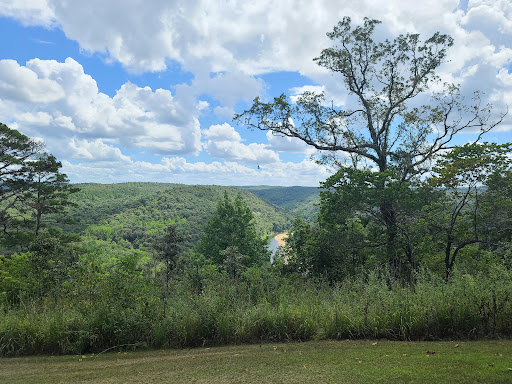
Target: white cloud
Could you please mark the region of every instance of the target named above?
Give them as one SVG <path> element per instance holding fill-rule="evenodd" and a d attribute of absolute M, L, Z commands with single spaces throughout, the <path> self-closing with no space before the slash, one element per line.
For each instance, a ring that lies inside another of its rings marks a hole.
<path fill-rule="evenodd" d="M 316 163 L 305 159 L 298 163 L 290 162 L 281 162 L 274 164 L 261 166 L 262 170 L 273 176 L 272 178 L 281 180 L 282 185 L 286 185 L 290 186 L 297 185 L 304 185 L 303 182 L 310 183 L 307 185 L 313 185 L 318 186 L 319 183 L 325 181 L 333 172 L 326 167 L 319 165 Z M 312 183 L 308 182 L 310 181 L 315 181 Z"/>
<path fill-rule="evenodd" d="M 55 25 L 55 16 L 52 10 L 49 6 L 46 0 L 0 0 L 0 16 L 16 18 L 25 25 L 42 25 L 48 27 Z"/>
<path fill-rule="evenodd" d="M 220 125 L 213 125 L 207 130 L 205 130 L 204 135 L 210 140 L 226 141 L 235 142 L 240 142 L 242 139 L 239 133 L 231 126 L 227 123 Z"/>
<path fill-rule="evenodd" d="M 290 98 L 292 102 L 296 103 L 300 95 L 301 95 L 305 92 L 310 92 L 316 94 L 324 94 L 324 106 L 342 106 L 346 104 L 347 100 L 347 95 L 346 90 L 342 90 L 340 87 L 340 84 L 335 84 L 331 81 L 326 81 L 326 85 L 309 85 L 298 87 L 294 87 L 290 89 Z"/>
<path fill-rule="evenodd" d="M 269 148 L 275 151 L 281 152 L 298 153 L 306 153 L 309 147 L 305 143 L 300 140 L 296 138 L 288 137 L 283 135 L 275 134 L 269 131 L 265 134 L 269 143 Z"/>
<path fill-rule="evenodd" d="M 69 149 L 73 158 L 84 161 L 93 162 L 115 162 L 117 161 L 126 163 L 130 163 L 131 161 L 129 157 L 122 154 L 120 149 L 104 143 L 99 139 L 92 141 L 71 139 L 68 144 Z"/>
<path fill-rule="evenodd" d="M 143 161 L 129 162 L 114 161 L 97 163 L 93 162 L 83 162 L 74 164 L 63 160 L 63 170 L 73 182 L 90 182 L 111 183 L 133 181 L 153 181 L 192 184 L 240 185 L 280 185 L 291 186 L 295 185 L 310 186 L 318 186 L 320 182 L 325 180 L 330 174 L 326 168 L 305 160 L 299 163 L 277 163 L 259 166 L 261 168 L 244 166 L 236 162 L 228 162 L 222 163 L 215 161 L 211 163 L 197 162 L 188 162 L 184 157 L 164 157 L 161 162 L 156 164 Z"/>
<path fill-rule="evenodd" d="M 237 102 L 244 101 L 251 101 L 256 95 L 261 94 L 264 90 L 264 84 L 263 80 L 255 78 L 246 74 L 237 72 L 219 73 L 212 76 L 205 72 L 198 73 L 192 83 L 192 86 L 198 94 L 205 93 L 211 95 L 223 105 L 227 107 L 233 107 Z"/>
<path fill-rule="evenodd" d="M 234 116 L 235 112 L 234 108 L 228 107 L 224 107 L 216 106 L 214 110 L 215 115 L 221 118 L 230 119 Z"/>
<path fill-rule="evenodd" d="M 26 0 L 14 2 L 1 0 L 4 6 L 3 15 L 25 20 L 27 12 L 40 17 L 40 24 L 46 25 L 53 17 L 69 38 L 78 41 L 83 49 L 92 52 L 105 52 L 124 65 L 138 71 L 158 71 L 166 69 L 166 60 L 175 60 L 194 72 L 223 72 L 254 74 L 276 70 L 299 71 L 310 75 L 322 71 L 310 60 L 330 43 L 325 35 L 344 16 L 351 16 L 357 24 L 366 16 L 382 20 L 383 24 L 379 31 L 383 37 L 409 32 L 418 32 L 426 36 L 438 30 L 453 34 L 463 28 L 479 30 L 493 42 L 497 36 L 507 36 L 512 31 L 511 4 L 509 0 L 470 0 L 466 14 L 458 9 L 460 0 L 442 0 L 419 3 L 405 3 L 400 0 L 362 0 L 356 4 L 351 1 L 318 0 L 314 4 L 289 0 L 260 0 L 257 4 L 239 0 L 224 2 L 201 0 L 193 2 L 182 0 L 144 2 L 140 0 L 83 1 L 79 0 Z M 465 38 L 455 44 L 468 45 Z M 510 45 L 510 40 L 502 39 L 504 45 Z"/>
<path fill-rule="evenodd" d="M 33 137 L 40 137 L 54 146 L 50 151 L 57 155 L 62 152 L 65 145 L 59 145 L 57 141 L 72 138 L 83 140 L 98 139 L 109 141 L 125 147 L 142 147 L 156 154 L 169 155 L 181 154 L 186 155 L 199 153 L 201 147 L 198 115 L 201 109 L 205 107 L 204 103 L 181 99 L 167 90 L 161 89 L 153 90 L 148 87 L 141 88 L 131 83 L 123 84 L 114 97 L 99 92 L 96 82 L 92 77 L 84 73 L 83 67 L 73 59 L 69 58 L 63 63 L 52 60 L 44 60 L 34 59 L 21 66 L 11 60 L 0 60 L 0 87 L 3 91 L 0 97 L 0 116 L 2 120 L 12 122 L 24 133 Z"/>
<path fill-rule="evenodd" d="M 219 102 L 214 111 L 217 116 L 231 117 L 239 101 L 248 101 L 266 91 L 265 84 L 256 75 L 278 71 L 294 71 L 306 76 L 314 83 L 323 85 L 291 88 L 292 99 L 305 90 L 325 91 L 327 101 L 350 108 L 350 101 L 341 78 L 326 72 L 311 60 L 331 43 L 325 35 L 344 16 L 351 16 L 354 23 L 361 23 L 365 15 L 382 20 L 376 36 L 380 39 L 391 38 L 400 33 L 417 32 L 425 39 L 437 31 L 452 35 L 456 41 L 439 73 L 443 80 L 460 84 L 463 94 L 469 98 L 474 90 L 485 91 L 483 103 L 491 102 L 500 110 L 512 105 L 511 68 L 512 62 L 512 3 L 508 0 L 469 0 L 466 8 L 457 0 L 441 0 L 426 2 L 404 2 L 400 0 L 362 0 L 356 3 L 348 0 L 318 0 L 313 3 L 290 0 L 231 1 L 143 0 L 66 0 L 0 0 L 0 15 L 16 18 L 26 25 L 38 25 L 61 29 L 67 37 L 78 42 L 83 51 L 100 54 L 134 72 L 161 71 L 179 62 L 181 70 L 193 72 L 194 78 L 189 84 L 176 85 L 174 92 L 125 83 L 112 98 L 100 92 L 94 79 L 72 58 L 63 62 L 33 59 L 24 66 L 10 60 L 0 60 L 0 121 L 8 122 L 30 136 L 44 138 L 53 154 L 73 152 L 80 165 L 68 163 L 72 169 L 94 174 L 93 158 L 99 158 L 114 181 L 130 175 L 144 179 L 152 175 L 159 177 L 167 174 L 193 177 L 191 172 L 198 172 L 203 179 L 218 183 L 231 178 L 230 174 L 240 174 L 256 183 L 265 183 L 262 174 L 273 180 L 286 177 L 287 172 L 298 178 L 317 172 L 316 165 L 281 163 L 276 151 L 310 153 L 311 149 L 297 140 L 269 135 L 265 144 L 248 143 L 228 124 L 213 126 L 204 131 L 207 152 L 227 162 L 189 163 L 182 157 L 167 157 L 159 164 L 131 162 L 119 148 L 138 147 L 163 156 L 197 154 L 201 149 L 200 112 L 210 107 L 207 102 L 198 100 L 204 95 Z M 512 129 L 512 112 L 499 129 Z M 261 164 L 260 170 L 237 163 Z M 97 178 L 104 177 L 99 170 Z"/>
<path fill-rule="evenodd" d="M 470 0 L 468 3 L 468 10 L 462 22 L 465 28 L 472 30 L 479 30 L 489 37 L 494 45 L 503 45 L 510 44 L 510 38 L 512 35 L 512 3 L 508 0 Z"/>
<path fill-rule="evenodd" d="M 490 84 L 479 81 L 483 73 L 485 79 L 511 63 L 512 3 L 508 0 L 470 0 L 465 10 L 459 0 L 443 0 L 405 3 L 401 0 L 363 0 L 356 3 L 348 0 L 318 0 L 312 3 L 289 0 L 261 0 L 256 3 L 239 0 L 220 2 L 208 0 L 158 0 L 147 2 L 140 0 L 83 1 L 79 0 L 24 0 L 13 3 L 3 0 L 3 14 L 21 20 L 29 20 L 33 23 L 58 25 L 70 39 L 76 40 L 84 51 L 105 53 L 108 57 L 137 72 L 166 70 L 169 61 L 177 62 L 196 75 L 192 92 L 195 98 L 204 91 L 224 104 L 216 111 L 220 114 L 228 113 L 237 100 L 251 98 L 262 93 L 263 84 L 250 76 L 275 71 L 297 71 L 324 85 L 329 100 L 344 102 L 346 92 L 339 78 L 329 75 L 311 60 L 331 43 L 325 35 L 343 16 L 351 16 L 355 23 L 361 23 L 364 16 L 380 19 L 383 23 L 378 29 L 378 37 L 383 39 L 395 36 L 400 33 L 416 32 L 427 38 L 437 31 L 450 34 L 455 38 L 455 45 L 449 52 L 448 62 L 439 70 L 443 79 L 462 85 L 464 90 L 486 89 L 488 94 L 495 94 L 499 87 L 495 78 Z"/>
<path fill-rule="evenodd" d="M 279 161 L 279 157 L 277 153 L 267 148 L 267 145 L 263 144 L 252 143 L 248 145 L 242 143 L 242 139 L 239 133 L 227 123 L 220 125 L 212 125 L 209 129 L 204 131 L 204 134 L 207 139 L 206 149 L 211 156 L 228 160 L 256 163 L 261 164 L 274 163 Z"/>
<path fill-rule="evenodd" d="M 54 80 L 44 76 L 40 76 L 39 74 L 27 67 L 23 67 L 13 60 L 0 60 L 0 94 L 3 98 L 10 99 L 14 101 L 25 102 L 38 102 L 42 103 L 53 102 L 63 98 L 65 94 L 61 86 Z"/>
<path fill-rule="evenodd" d="M 35 113 L 31 113 L 27 112 L 18 114 L 16 120 L 17 125 L 46 126 L 51 123 L 52 119 L 51 115 L 45 112 L 40 111 Z"/>

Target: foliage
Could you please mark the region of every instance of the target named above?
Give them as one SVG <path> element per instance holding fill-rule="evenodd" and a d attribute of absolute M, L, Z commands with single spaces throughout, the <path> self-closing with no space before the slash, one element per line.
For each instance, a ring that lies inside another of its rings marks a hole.
<path fill-rule="evenodd" d="M 312 231 L 311 225 L 310 225 L 300 216 L 296 216 L 296 217 L 285 241 L 286 242 L 285 253 L 285 263 L 293 268 L 293 270 L 303 274 L 307 274 L 313 268 L 313 264 L 309 258 L 316 256 L 316 252 L 307 245 L 311 244 L 316 239 Z"/>
<path fill-rule="evenodd" d="M 281 207 L 294 214 L 299 215 L 308 220 L 313 221 L 317 214 L 319 201 L 319 191 L 317 187 L 305 187 L 295 186 L 291 187 L 265 186 L 252 186 L 248 187 L 240 187 L 250 191 L 264 200 L 269 202 L 277 206 Z M 274 232 L 281 232 L 277 227 Z"/>
<path fill-rule="evenodd" d="M 184 238 L 178 231 L 176 224 L 168 226 L 166 230 L 164 235 L 163 235 L 155 241 L 154 247 L 157 252 L 158 259 L 162 260 L 166 266 L 167 274 L 165 275 L 169 276 L 170 272 L 175 268 L 177 263 L 179 254 L 180 252 L 181 244 L 184 240 Z"/>
<path fill-rule="evenodd" d="M 509 319 L 512 314 L 512 277 L 509 269 L 496 265 L 485 274 L 469 275 L 454 271 L 448 281 L 427 272 L 418 273 L 414 288 L 394 284 L 390 290 L 387 274 L 373 273 L 343 281 L 334 287 L 319 281 L 315 282 L 299 278 L 281 277 L 264 268 L 249 268 L 236 280 L 229 280 L 219 271 L 212 271 L 215 282 L 208 283 L 199 294 L 176 287 L 165 313 L 159 302 L 159 294 L 144 277 L 144 262 L 135 255 L 98 264 L 98 253 L 81 256 L 78 277 L 61 289 L 71 291 L 66 300 L 24 301 L 21 306 L 10 308 L 3 306 L 0 321 L 0 354 L 6 356 L 42 353 L 64 353 L 81 354 L 101 351 L 111 347 L 128 344 L 150 347 L 185 347 L 269 341 L 304 341 L 313 339 L 382 338 L 401 340 L 471 339 L 492 336 L 509 337 L 512 333 Z"/>
<path fill-rule="evenodd" d="M 300 242 L 292 246 L 290 254 L 298 270 L 313 276 L 324 276 L 334 281 L 343 279 L 346 275 L 357 275 L 366 270 L 384 266 L 390 253 L 394 252 L 394 271 L 413 282 L 413 272 L 422 266 L 441 273 L 448 277 L 460 255 L 464 258 L 464 265 L 471 273 L 475 273 L 477 264 L 483 269 L 490 254 L 498 249 L 507 252 L 512 230 L 512 213 L 508 185 L 510 181 L 510 144 L 473 143 L 454 148 L 440 157 L 435 166 L 431 177 L 421 182 L 406 182 L 396 179 L 393 172 L 376 172 L 343 168 L 322 184 L 320 209 L 316 224 L 306 229 L 300 222 L 292 227 L 289 244 Z M 393 207 L 396 219 L 394 242 L 389 244 L 389 232 L 382 211 L 376 208 L 382 200 Z M 380 189 L 380 185 L 386 185 L 385 190 Z M 505 256 L 502 260 L 511 260 Z"/>
<path fill-rule="evenodd" d="M 492 193 L 487 194 L 485 198 L 486 204 L 482 205 L 482 195 L 479 190 L 487 185 L 489 180 L 495 183 L 509 175 L 512 168 L 512 162 L 507 155 L 512 150 L 512 144 L 472 143 L 455 148 L 441 157 L 434 168 L 434 175 L 429 182 L 435 187 L 445 189 L 447 195 L 442 201 L 429 208 L 429 219 L 433 230 L 443 232 L 441 240 L 444 250 L 445 274 L 449 276 L 455 264 L 459 252 L 469 245 L 488 242 L 490 238 L 499 239 L 501 233 L 508 237 L 512 227 L 506 223 L 510 221 L 511 217 L 504 216 L 502 210 L 507 208 L 506 201 Z M 496 229 L 496 225 L 501 229 L 497 231 L 491 229 Z M 496 214 L 491 211 L 491 207 L 495 210 Z"/>
<path fill-rule="evenodd" d="M 70 199 L 70 195 L 79 191 L 79 189 L 70 185 L 66 175 L 59 172 L 62 165 L 55 157 L 46 153 L 37 156 L 34 162 L 27 164 L 28 171 L 30 175 L 30 180 L 28 190 L 23 199 L 25 205 L 35 210 L 36 218 L 35 234 L 38 235 L 41 227 L 42 216 L 52 213 L 63 213 L 66 207 L 75 205 Z"/>
<path fill-rule="evenodd" d="M 29 244 L 35 239 L 27 232 L 33 221 L 35 221 L 33 232 L 36 236 L 40 233 L 43 215 L 51 214 L 62 214 L 67 206 L 72 204 L 68 197 L 79 189 L 70 186 L 66 175 L 60 172 L 61 164 L 54 156 L 41 152 L 44 144 L 34 141 L 0 123 L 0 225 L 4 226 L 0 239 L 4 250 L 11 254 L 17 251 L 26 251 Z"/>
<path fill-rule="evenodd" d="M 351 98 L 342 109 L 326 102 L 325 95 L 306 91 L 294 101 L 284 94 L 267 104 L 256 97 L 251 108 L 235 116 L 236 120 L 249 127 L 299 139 L 324 154 L 321 161 L 332 164 L 348 174 L 343 168 L 359 171 L 378 170 L 370 182 L 375 191 L 365 203 L 380 211 L 381 224 L 385 227 L 385 256 L 393 273 L 401 273 L 404 258 L 411 269 L 415 268 L 413 254 L 409 241 L 397 237 L 401 230 L 400 210 L 388 187 L 401 189 L 400 183 L 406 187 L 428 171 L 430 163 L 437 155 L 450 148 L 454 135 L 468 128 L 479 131 L 478 141 L 480 137 L 501 122 L 504 115 L 492 119 L 492 106 L 482 106 L 477 92 L 473 101 L 466 104 L 456 86 L 447 84 L 443 86 L 436 74 L 437 69 L 445 59 L 447 51 L 453 44 L 453 38 L 437 32 L 422 43 L 418 34 L 399 35 L 393 40 L 376 41 L 379 21 L 365 18 L 362 26 L 352 27 L 350 18 L 346 17 L 327 35 L 335 45 L 323 50 L 318 58 L 314 59 L 318 64 L 340 77 Z M 431 101 L 420 106 L 418 101 L 432 94 Z M 358 178 L 365 173 L 356 172 L 351 174 Z M 442 89 L 437 93 L 430 93 L 433 88 Z M 339 161 L 338 155 L 343 155 L 343 161 Z M 393 183 L 386 183 L 391 176 Z"/>
<path fill-rule="evenodd" d="M 31 296 L 31 294 L 36 291 L 37 281 L 31 273 L 32 267 L 27 253 L 19 254 L 15 253 L 8 256 L 0 256 L 0 288 L 1 302 L 5 305 L 12 303 L 16 304 Z"/>
<path fill-rule="evenodd" d="M 135 249 L 147 251 L 151 249 L 155 238 L 161 235 L 169 225 L 176 224 L 185 238 L 183 242 L 183 251 L 192 249 L 203 235 L 203 227 L 215 210 L 217 203 L 226 191 L 232 199 L 240 192 L 253 213 L 258 234 L 264 237 L 278 231 L 282 232 L 290 226 L 293 216 L 281 208 L 273 206 L 249 192 L 233 187 L 147 183 L 124 183 L 107 185 L 89 184 L 79 185 L 81 191 L 72 195 L 72 201 L 78 205 L 69 209 L 69 216 L 78 224 L 56 223 L 67 232 L 74 231 L 99 240 L 121 244 L 128 242 L 127 246 Z"/>
<path fill-rule="evenodd" d="M 28 255 L 31 267 L 29 276 L 35 281 L 37 281 L 37 295 L 40 297 L 57 288 L 62 283 L 67 280 L 71 267 L 75 260 L 75 255 L 72 249 L 63 244 L 61 240 L 47 231 L 40 233 L 30 245 Z"/>
<path fill-rule="evenodd" d="M 38 153 L 42 145 L 15 130 L 9 128 L 5 125 L 0 123 L 0 223 L 4 228 L 13 217 L 13 210 L 26 191 L 30 180 L 30 175 L 26 166 L 31 159 Z"/>
<path fill-rule="evenodd" d="M 325 276 L 332 280 L 340 280 L 349 275 L 355 275 L 372 268 L 389 265 L 389 254 L 393 255 L 392 270 L 399 275 L 412 277 L 412 272 L 422 263 L 418 249 L 424 236 L 424 225 L 425 213 L 422 208 L 440 198 L 440 193 L 424 183 L 409 183 L 397 180 L 392 172 L 374 172 L 347 168 L 343 168 L 323 183 L 320 193 L 320 208 L 317 221 L 309 230 L 299 229 L 300 238 L 304 239 L 298 253 L 302 268 L 311 274 Z M 389 242 L 389 229 L 382 211 L 376 207 L 383 201 L 394 209 L 396 216 L 392 243 Z M 288 242 L 295 242 L 296 236 L 293 232 Z M 386 184 L 384 191 L 379 187 Z"/>
<path fill-rule="evenodd" d="M 232 202 L 227 193 L 225 193 L 223 198 L 219 201 L 215 211 L 208 221 L 205 227 L 203 236 L 198 244 L 198 250 L 207 258 L 211 260 L 218 265 L 223 265 L 236 276 L 232 269 L 242 266 L 246 267 L 256 265 L 260 265 L 270 258 L 266 246 L 266 239 L 258 236 L 254 221 L 254 217 L 249 207 L 240 194 Z"/>
<path fill-rule="evenodd" d="M 487 248 L 497 257 L 510 266 L 512 263 L 512 169 L 501 173 L 492 173 L 487 180 L 487 190 L 481 197 L 481 211 L 482 219 L 486 224 L 486 230 Z"/>

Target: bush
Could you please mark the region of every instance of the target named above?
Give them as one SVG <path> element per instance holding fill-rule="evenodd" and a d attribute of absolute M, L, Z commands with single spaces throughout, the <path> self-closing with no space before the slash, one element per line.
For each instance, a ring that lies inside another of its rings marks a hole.
<path fill-rule="evenodd" d="M 47 353 L 53 354 L 99 352 L 116 347 L 145 346 L 153 348 L 168 347 L 194 347 L 220 344 L 321 339 L 370 338 L 384 338 L 396 340 L 433 340 L 458 338 L 467 339 L 486 337 L 512 337 L 512 302 L 512 272 L 503 266 L 495 265 L 487 272 L 474 275 L 464 274 L 454 271 L 448 282 L 429 272 L 421 272 L 416 277 L 416 283 L 411 286 L 390 282 L 389 276 L 375 272 L 331 286 L 322 281 L 309 281 L 297 276 L 281 277 L 274 275 L 272 270 L 248 268 L 239 281 L 228 281 L 223 274 L 218 272 L 199 293 L 178 281 L 164 311 L 159 289 L 153 289 L 136 275 L 129 285 L 121 285 L 131 294 L 129 299 L 106 292 L 108 279 L 103 277 L 94 283 L 96 295 L 93 303 L 86 301 L 88 295 L 58 300 L 50 297 L 35 302 L 23 301 L 14 309 L 4 304 L 0 321 L 0 355 L 5 356 Z M 117 285 L 129 278 L 121 273 L 117 278 Z M 120 263 L 126 268 L 133 270 L 133 263 Z"/>

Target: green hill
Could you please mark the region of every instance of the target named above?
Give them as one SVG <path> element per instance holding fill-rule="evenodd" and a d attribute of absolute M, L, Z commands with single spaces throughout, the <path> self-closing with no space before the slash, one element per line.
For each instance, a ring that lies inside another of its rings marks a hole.
<path fill-rule="evenodd" d="M 296 215 L 298 214 L 309 220 L 313 220 L 316 216 L 318 210 L 319 196 L 319 189 L 316 187 L 298 187 L 300 186 L 288 187 L 262 186 L 251 186 L 247 187 L 240 187 L 251 192 L 272 204 L 279 206 Z"/>
<path fill-rule="evenodd" d="M 290 226 L 293 219 L 293 214 L 280 207 L 273 205 L 257 196 L 250 191 L 234 187 L 153 183 L 123 183 L 121 184 L 86 184 L 76 185 L 82 189 L 72 197 L 78 206 L 71 209 L 68 216 L 75 221 L 76 225 L 60 224 L 63 229 L 80 233 L 88 237 L 112 243 L 121 244 L 127 242 L 135 248 L 145 247 L 157 234 L 162 232 L 168 224 L 177 223 L 180 230 L 187 238 L 186 247 L 192 247 L 202 235 L 202 228 L 214 211 L 225 190 L 232 199 L 240 193 L 251 209 L 255 217 L 257 228 L 262 237 L 286 230 Z"/>

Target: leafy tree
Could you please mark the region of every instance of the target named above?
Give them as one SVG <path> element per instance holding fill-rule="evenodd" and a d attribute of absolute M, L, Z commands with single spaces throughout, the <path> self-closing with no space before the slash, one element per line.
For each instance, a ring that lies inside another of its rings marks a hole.
<path fill-rule="evenodd" d="M 185 239 L 178 231 L 176 224 L 172 224 L 167 227 L 164 235 L 162 236 L 155 242 L 154 247 L 157 252 L 157 257 L 164 263 L 166 270 L 165 276 L 166 286 L 167 288 L 172 271 L 175 269 L 181 249 L 182 244 Z"/>
<path fill-rule="evenodd" d="M 167 305 L 167 298 L 169 291 L 169 283 L 171 274 L 175 269 L 178 261 L 178 257 L 180 253 L 182 244 L 185 239 L 178 231 L 176 224 L 172 224 L 167 227 L 164 235 L 162 236 L 155 242 L 154 247 L 157 252 L 157 257 L 165 264 L 165 289 L 162 293 L 163 299 L 163 310 L 165 315 Z"/>
<path fill-rule="evenodd" d="M 494 143 L 470 143 L 456 148 L 440 157 L 434 169 L 435 176 L 431 178 L 430 183 L 437 188 L 443 188 L 447 195 L 443 201 L 431 207 L 430 218 L 433 228 L 443 234 L 445 273 L 448 278 L 455 264 L 459 252 L 469 245 L 488 242 L 490 236 L 496 238 L 505 235 L 510 235 L 510 226 L 504 222 L 510 221 L 510 217 L 501 220 L 493 213 L 498 213 L 504 208 L 507 208 L 506 202 L 502 201 L 496 206 L 498 195 L 493 200 L 491 195 L 487 196 L 487 207 L 493 207 L 495 212 L 489 210 L 482 212 L 482 187 L 488 185 L 490 180 L 494 183 L 493 187 L 506 186 L 505 177 L 510 174 L 512 163 L 508 155 L 512 149 L 512 143 L 499 145 Z M 501 228 L 495 226 L 498 222 Z M 508 231 L 502 231 L 508 227 Z"/>
<path fill-rule="evenodd" d="M 251 108 L 235 116 L 236 120 L 249 127 L 299 139 L 324 153 L 320 161 L 342 167 L 378 170 L 385 177 L 376 177 L 370 181 L 372 188 L 383 193 L 375 203 L 386 229 L 386 253 L 390 266 L 395 270 L 399 264 L 396 248 L 401 244 L 396 240 L 399 233 L 396 202 L 385 191 L 388 187 L 385 176 L 390 174 L 397 183 L 411 182 L 429 170 L 430 163 L 438 153 L 450 148 L 453 136 L 467 128 L 479 131 L 479 137 L 502 121 L 503 115 L 492 121 L 491 106 L 481 106 L 479 94 L 475 94 L 472 105 L 467 105 L 456 86 L 447 84 L 443 86 L 435 72 L 445 59 L 447 50 L 454 42 L 450 36 L 437 32 L 422 43 L 418 34 L 399 35 L 394 40 L 374 41 L 375 29 L 379 21 L 365 18 L 363 26 L 351 27 L 351 18 L 345 17 L 327 36 L 335 42 L 335 46 L 323 50 L 318 58 L 314 59 L 318 64 L 340 77 L 351 98 L 342 109 L 326 102 L 324 94 L 305 92 L 294 102 L 284 94 L 267 104 L 256 98 Z M 430 102 L 420 106 L 421 96 L 431 96 Z M 434 85 L 441 92 L 431 93 Z M 350 160 L 340 161 L 338 154 Z"/>
<path fill-rule="evenodd" d="M 261 265 L 264 261 L 269 260 L 270 254 L 266 246 L 266 240 L 258 236 L 255 226 L 253 214 L 245 201 L 239 193 L 233 202 L 225 192 L 223 199 L 219 200 L 216 210 L 206 225 L 204 230 L 204 234 L 198 245 L 199 252 L 219 266 L 224 264 L 227 256 L 232 254 L 243 255 L 243 257 L 235 258 L 246 267 L 256 265 Z"/>
<path fill-rule="evenodd" d="M 491 250 L 496 257 L 502 259 L 509 267 L 512 266 L 512 168 L 501 173 L 494 173 L 489 176 L 487 180 L 487 189 L 482 196 L 481 209 L 483 217 L 487 225 L 486 233 L 489 244 L 487 249 Z"/>
<path fill-rule="evenodd" d="M 240 253 L 237 246 L 228 246 L 225 250 L 220 251 L 220 255 L 223 259 L 222 269 L 227 273 L 231 280 L 237 280 L 247 268 L 248 261 L 249 257 L 246 255 Z"/>
<path fill-rule="evenodd" d="M 26 232 L 26 228 L 31 222 L 30 210 L 34 212 L 35 222 L 35 235 L 39 235 L 43 215 L 51 213 L 62 213 L 67 206 L 73 205 L 68 197 L 79 189 L 70 186 L 65 174 L 60 173 L 61 164 L 54 156 L 41 152 L 43 144 L 33 140 L 15 130 L 10 129 L 5 124 L 0 124 L 0 223 L 3 227 L 4 236 L 1 242 L 10 250 L 16 249 L 25 250 L 34 241 L 33 236 Z"/>
<path fill-rule="evenodd" d="M 0 123 L 0 221 L 0 225 L 4 227 L 4 232 L 9 221 L 13 219 L 12 212 L 19 202 L 23 195 L 29 187 L 30 175 L 26 167 L 27 163 L 41 150 L 42 144 L 31 139 L 15 130 L 9 128 L 5 125 Z"/>
<path fill-rule="evenodd" d="M 198 295 L 203 293 L 208 284 L 212 284 L 220 274 L 218 269 L 211 260 L 207 259 L 203 255 L 193 251 L 189 251 L 184 262 L 184 278 L 185 286 L 191 291 Z"/>
<path fill-rule="evenodd" d="M 494 172 L 486 179 L 487 190 L 482 197 L 482 209 L 491 215 L 493 219 L 488 221 L 488 228 L 489 232 L 497 237 L 501 241 L 512 243 L 512 168 L 501 172 Z"/>
<path fill-rule="evenodd" d="M 33 279 L 38 283 L 38 295 L 42 296 L 50 290 L 59 288 L 59 284 L 66 280 L 72 264 L 75 260 L 76 256 L 72 250 L 60 241 L 60 239 L 49 232 L 45 230 L 30 244 L 28 256 L 32 269 Z"/>
<path fill-rule="evenodd" d="M 285 240 L 284 255 L 286 262 L 299 272 L 305 274 L 311 273 L 315 268 L 314 264 L 311 259 L 317 252 L 311 252 L 310 244 L 315 242 L 316 238 L 312 226 L 301 217 L 297 214 Z"/>
<path fill-rule="evenodd" d="M 10 303 L 18 303 L 22 298 L 30 295 L 36 290 L 37 280 L 31 277 L 32 267 L 27 253 L 19 254 L 15 253 L 8 256 L 0 255 L 0 301 Z"/>
<path fill-rule="evenodd" d="M 29 162 L 26 166 L 28 175 L 30 175 L 28 185 L 29 190 L 25 193 L 23 199 L 26 205 L 34 210 L 36 218 L 35 233 L 38 236 L 41 226 L 43 215 L 53 213 L 60 213 L 64 212 L 66 207 L 71 206 L 77 206 L 69 199 L 71 194 L 80 190 L 70 185 L 67 176 L 59 171 L 62 165 L 54 156 L 46 153 L 41 153 L 33 162 Z"/>
<path fill-rule="evenodd" d="M 367 266 L 383 266 L 388 262 L 389 252 L 393 252 L 392 257 L 394 270 L 403 276 L 411 276 L 412 271 L 418 267 L 420 256 L 415 248 L 424 236 L 419 223 L 426 217 L 423 208 L 440 198 L 439 193 L 426 183 L 401 181 L 396 179 L 391 171 L 385 172 L 376 172 L 347 168 L 343 168 L 324 182 L 320 193 L 321 207 L 318 218 L 323 243 L 328 244 L 329 252 L 338 263 L 343 263 L 343 269 L 348 273 L 353 273 Z M 396 216 L 394 246 L 389 250 L 388 230 L 385 218 L 381 210 L 376 208 L 383 199 L 393 206 Z M 379 185 L 386 185 L 384 189 L 378 188 Z"/>

